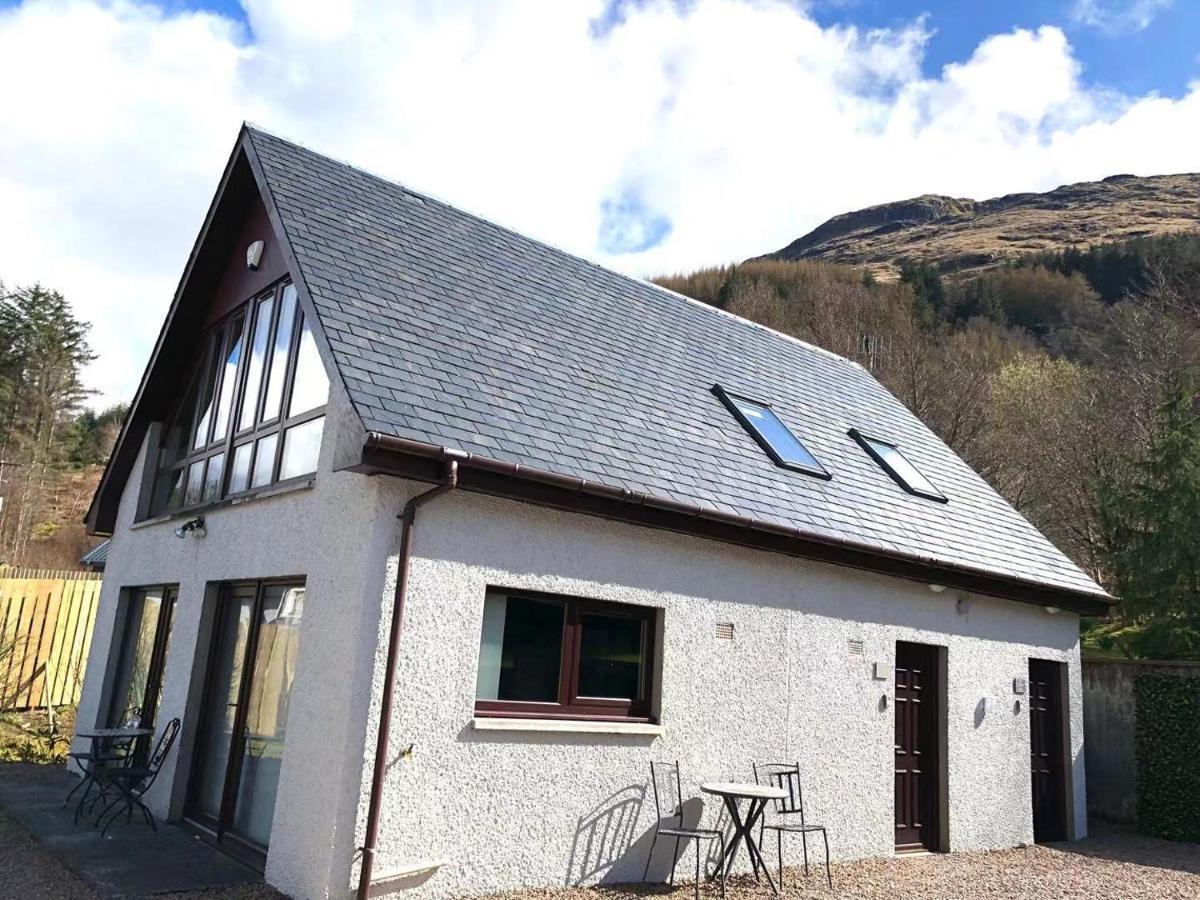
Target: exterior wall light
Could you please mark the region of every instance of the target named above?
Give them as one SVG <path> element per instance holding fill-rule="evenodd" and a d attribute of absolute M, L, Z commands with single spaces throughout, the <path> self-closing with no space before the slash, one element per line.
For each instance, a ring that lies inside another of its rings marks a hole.
<path fill-rule="evenodd" d="M 931 583 L 928 586 L 931 591 L 935 593 L 939 594 L 945 591 L 946 589 L 944 585 Z"/>
<path fill-rule="evenodd" d="M 206 536 L 206 530 L 205 521 L 203 516 L 197 516 L 174 529 L 174 533 L 177 538 L 185 539 L 190 532 L 196 538 L 202 538 Z"/>
<path fill-rule="evenodd" d="M 265 246 L 262 240 L 253 241 L 247 248 L 246 255 L 246 262 L 247 268 L 251 271 L 256 271 L 259 269 Z"/>
<path fill-rule="evenodd" d="M 1048 614 L 1055 615 L 1061 612 L 1060 608 L 1053 606 L 1046 606 L 1045 610 Z"/>

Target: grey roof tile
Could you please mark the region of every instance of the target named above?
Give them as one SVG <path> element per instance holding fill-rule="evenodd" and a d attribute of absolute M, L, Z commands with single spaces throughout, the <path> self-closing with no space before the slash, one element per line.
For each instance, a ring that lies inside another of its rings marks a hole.
<path fill-rule="evenodd" d="M 641 281 L 630 279 L 263 132 L 250 130 L 251 141 L 351 400 L 367 429 L 448 446 L 649 494 L 777 523 L 812 533 L 1069 589 L 1102 593 L 1100 588 L 1051 544 L 861 367 L 845 359 Z M 709 391 L 714 383 L 770 403 L 833 476 L 828 482 L 775 466 Z M 852 426 L 895 442 L 950 500 L 942 504 L 905 494 L 845 432 Z"/>

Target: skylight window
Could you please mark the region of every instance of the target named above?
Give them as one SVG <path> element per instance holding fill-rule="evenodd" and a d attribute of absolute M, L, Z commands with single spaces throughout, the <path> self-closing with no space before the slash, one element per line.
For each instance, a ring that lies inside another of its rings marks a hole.
<path fill-rule="evenodd" d="M 767 404 L 733 395 L 717 385 L 713 388 L 714 394 L 725 404 L 739 422 L 777 465 L 824 479 L 831 479 L 829 474 Z"/>
<path fill-rule="evenodd" d="M 848 432 L 885 471 L 908 493 L 945 503 L 947 499 L 902 453 L 897 446 L 891 443 L 867 436 L 853 428 Z"/>

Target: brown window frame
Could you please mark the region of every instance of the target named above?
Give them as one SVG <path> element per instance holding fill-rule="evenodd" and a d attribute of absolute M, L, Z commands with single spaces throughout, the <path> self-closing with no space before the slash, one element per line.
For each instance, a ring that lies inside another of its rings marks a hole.
<path fill-rule="evenodd" d="M 286 432 L 326 415 L 328 402 L 289 418 L 304 325 L 307 318 L 297 299 L 288 341 L 278 414 L 268 420 L 259 421 L 268 391 L 274 358 L 274 345 L 285 292 L 294 282 L 286 276 L 253 296 L 205 329 L 186 389 L 162 433 L 162 439 L 151 462 L 154 467 L 146 518 L 173 517 L 287 486 L 311 482 L 317 470 L 285 479 L 279 479 Z M 260 302 L 272 299 L 267 342 L 250 427 L 238 430 L 253 350 L 252 344 Z M 224 437 L 214 438 L 220 402 L 226 375 L 223 361 L 229 356 L 233 322 L 242 319 L 242 349 L 234 375 L 235 383 L 226 419 Z M 203 446 L 192 446 L 203 410 L 199 401 L 189 411 L 186 406 L 194 389 L 201 390 L 211 367 L 217 368 L 212 391 L 212 410 Z M 235 450 L 247 445 L 251 446 L 247 487 L 234 493 L 229 490 Z M 255 487 L 252 482 L 261 440 L 276 435 L 269 480 Z M 161 458 L 170 435 L 184 413 L 188 414 L 187 427 L 182 429 L 184 452 L 176 459 L 165 462 Z M 179 471 L 183 501 L 173 508 L 160 494 L 165 475 Z M 204 497 L 210 460 L 219 456 L 224 462 L 215 495 Z M 187 503 L 187 487 L 191 468 L 201 464 L 200 499 L 194 503 Z"/>
<path fill-rule="evenodd" d="M 657 638 L 658 608 L 507 588 L 488 588 L 487 596 L 520 597 L 561 604 L 565 609 L 557 700 L 551 702 L 491 700 L 474 699 L 474 714 L 478 717 L 555 719 L 652 723 L 656 721 L 652 710 L 657 672 Z M 581 647 L 583 633 L 582 616 L 588 612 L 639 619 L 642 624 L 642 683 L 639 697 L 628 699 L 589 697 L 579 695 Z"/>

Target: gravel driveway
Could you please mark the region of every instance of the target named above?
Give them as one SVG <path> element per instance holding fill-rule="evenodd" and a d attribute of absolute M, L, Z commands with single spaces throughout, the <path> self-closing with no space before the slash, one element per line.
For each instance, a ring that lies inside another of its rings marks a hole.
<path fill-rule="evenodd" d="M 782 897 L 791 898 L 853 898 L 859 900 L 1076 900 L 1200 900 L 1200 845 L 1171 843 L 1126 834 L 1106 833 L 1073 844 L 981 853 L 969 853 L 870 860 L 833 865 L 834 894 L 825 888 L 823 872 L 815 868 L 808 879 L 789 869 Z M 690 883 L 671 891 L 663 886 L 616 886 L 611 888 L 521 891 L 495 895 L 496 900 L 608 900 L 642 897 L 668 897 L 674 900 L 689 900 L 693 895 Z M 772 897 L 767 887 L 739 877 L 728 892 L 729 900 Z M 714 885 L 701 892 L 706 900 L 720 896 Z"/>

